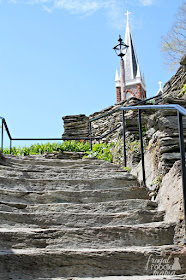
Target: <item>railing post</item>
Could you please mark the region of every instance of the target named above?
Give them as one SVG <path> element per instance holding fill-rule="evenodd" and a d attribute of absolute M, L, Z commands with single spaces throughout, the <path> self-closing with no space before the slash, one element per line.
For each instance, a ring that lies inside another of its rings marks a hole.
<path fill-rule="evenodd" d="M 91 152 L 92 150 L 92 131 L 91 122 L 89 120 L 89 132 L 90 142 Z"/>
<path fill-rule="evenodd" d="M 2 118 L 2 122 L 1 135 L 1 151 L 3 154 L 3 132 L 4 120 Z"/>
<path fill-rule="evenodd" d="M 12 140 L 10 138 L 10 155 L 12 151 Z"/>
<path fill-rule="evenodd" d="M 124 149 L 123 147 L 124 151 L 124 167 L 128 166 L 127 165 L 126 149 L 126 136 L 125 131 L 126 133 L 125 122 L 125 113 L 123 109 L 122 112 L 122 116 L 123 130 L 123 141 Z"/>
<path fill-rule="evenodd" d="M 139 136 L 141 147 L 141 153 L 142 169 L 143 185 L 146 186 L 145 170 L 144 155 L 143 141 L 142 130 L 141 114 L 141 109 L 138 109 L 138 114 L 139 130 Z"/>
<path fill-rule="evenodd" d="M 178 118 L 178 123 L 179 137 L 179 141 L 181 157 L 181 168 L 182 176 L 183 194 L 183 202 L 184 206 L 185 224 L 185 232 L 184 243 L 186 246 L 186 176 L 185 159 L 185 155 L 184 140 L 183 127 L 183 123 L 182 114 L 179 112 L 177 112 Z"/>

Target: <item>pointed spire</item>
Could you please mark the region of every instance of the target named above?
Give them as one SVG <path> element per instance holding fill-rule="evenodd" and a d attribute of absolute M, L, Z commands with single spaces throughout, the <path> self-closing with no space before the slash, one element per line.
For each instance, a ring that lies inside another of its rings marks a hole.
<path fill-rule="evenodd" d="M 121 81 L 120 80 L 118 72 L 118 69 L 116 69 L 115 82 Z"/>
<path fill-rule="evenodd" d="M 129 14 L 130 14 L 132 13 L 127 10 L 127 13 L 124 14 L 127 15 L 127 25 L 129 25 Z"/>
<path fill-rule="evenodd" d="M 124 14 L 127 16 L 127 21 L 125 35 L 124 44 L 128 45 L 128 49 L 123 59 L 124 61 L 124 66 L 125 72 L 124 70 L 125 77 L 124 77 L 126 89 L 129 89 L 133 91 L 134 95 L 136 94 L 136 89 L 139 94 L 139 90 L 137 89 L 140 88 L 140 98 L 145 98 L 146 96 L 146 85 L 144 75 L 142 76 L 136 52 L 132 35 L 129 20 L 129 15 L 132 13 L 127 10 L 128 11 Z M 121 77 L 119 77 L 118 70 L 116 70 L 115 82 L 116 90 L 117 88 L 122 86 L 121 83 Z"/>
<path fill-rule="evenodd" d="M 127 11 L 127 13 L 125 14 L 127 17 L 127 22 L 125 36 L 125 41 L 124 41 L 129 47 L 127 52 L 124 58 L 125 64 L 125 77 L 126 83 L 129 82 L 129 83 L 137 78 L 141 79 L 142 81 L 142 77 L 139 64 L 138 61 L 137 55 L 136 53 L 134 44 L 130 27 L 129 20 L 129 14 L 131 14 L 131 12 Z"/>
<path fill-rule="evenodd" d="M 145 86 L 146 86 L 146 83 L 144 73 L 143 74 L 142 80 Z"/>
<path fill-rule="evenodd" d="M 120 77 L 119 76 L 118 69 L 116 69 L 115 82 L 115 86 L 116 88 L 121 87 Z"/>
<path fill-rule="evenodd" d="M 136 78 L 141 78 L 141 73 L 140 68 L 138 63 L 137 65 L 137 69 Z"/>

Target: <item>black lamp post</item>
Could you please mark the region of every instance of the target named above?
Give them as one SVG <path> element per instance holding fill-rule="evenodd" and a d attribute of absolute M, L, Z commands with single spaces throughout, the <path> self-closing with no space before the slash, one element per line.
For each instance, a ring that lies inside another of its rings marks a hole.
<path fill-rule="evenodd" d="M 120 64 L 121 81 L 121 100 L 125 100 L 126 99 L 125 84 L 125 77 L 124 62 L 123 58 L 126 54 L 127 50 L 129 46 L 125 44 L 121 38 L 120 34 L 119 37 L 118 41 L 119 43 L 113 48 L 115 51 L 117 55 L 121 57 Z"/>

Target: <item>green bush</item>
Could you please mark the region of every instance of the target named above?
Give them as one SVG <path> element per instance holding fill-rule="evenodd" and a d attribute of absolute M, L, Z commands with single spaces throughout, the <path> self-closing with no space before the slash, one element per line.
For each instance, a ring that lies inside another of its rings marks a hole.
<path fill-rule="evenodd" d="M 126 170 L 127 172 L 131 172 L 131 168 L 127 166 L 122 169 Z"/>
<path fill-rule="evenodd" d="M 15 155 L 19 155 L 23 156 L 30 155 L 39 154 L 43 154 L 47 152 L 51 153 L 57 151 L 61 151 L 61 152 L 65 151 L 80 152 L 85 152 L 89 150 L 90 150 L 90 144 L 86 142 L 84 144 L 84 141 L 65 141 L 61 143 L 60 142 L 56 143 L 51 143 L 49 142 L 45 144 L 39 144 L 39 143 L 29 146 L 31 147 L 24 146 L 23 148 L 17 147 L 19 148 L 13 147 L 12 148 L 12 154 Z M 4 154 L 8 154 L 10 153 L 10 149 L 6 148 L 3 151 Z"/>
<path fill-rule="evenodd" d="M 100 143 L 102 144 L 94 144 L 92 148 L 92 151 L 87 151 L 88 157 L 95 157 L 99 159 L 105 160 L 111 162 L 113 162 L 113 157 L 111 151 L 110 153 L 110 149 L 115 145 L 113 144 L 104 144 Z M 85 157 L 87 157 L 86 155 Z"/>
<path fill-rule="evenodd" d="M 186 83 L 185 83 L 181 91 L 178 96 L 179 97 L 181 98 L 186 92 Z"/>
<path fill-rule="evenodd" d="M 82 140 L 81 141 L 77 141 L 73 140 L 74 141 L 63 141 L 61 144 L 60 142 L 56 143 L 51 143 L 49 142 L 45 144 L 39 144 L 39 143 L 29 146 L 31 147 L 24 146 L 23 148 L 17 147 L 19 148 L 13 147 L 12 146 L 12 151 L 11 151 L 13 155 L 23 156 L 32 155 L 39 155 L 48 152 L 50 153 L 58 151 L 64 152 L 62 151 L 80 152 L 84 152 L 88 155 L 90 156 L 94 156 L 100 159 L 106 160 L 110 162 L 112 162 L 112 155 L 110 151 L 110 149 L 115 144 L 93 144 L 93 147 L 91 152 L 90 149 L 90 143 Z M 6 147 L 3 151 L 4 154 L 10 154 L 10 149 Z"/>

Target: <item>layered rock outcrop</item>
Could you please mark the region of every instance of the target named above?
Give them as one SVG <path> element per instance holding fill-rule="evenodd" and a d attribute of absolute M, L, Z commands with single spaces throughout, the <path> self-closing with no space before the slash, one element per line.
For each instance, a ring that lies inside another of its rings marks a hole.
<path fill-rule="evenodd" d="M 74 139 L 74 138 L 81 139 L 85 138 L 89 136 L 89 119 L 86 115 L 82 114 L 78 115 L 76 115 L 66 116 L 62 117 L 62 118 L 64 122 L 64 133 L 62 136 L 62 137 L 65 141 L 66 138 L 67 140 L 71 138 Z"/>
<path fill-rule="evenodd" d="M 170 111 L 151 111 L 149 110 L 142 113 L 143 133 L 145 137 L 145 143 L 147 147 L 148 141 L 149 141 L 148 149 L 152 152 L 156 167 L 158 169 L 158 163 L 161 162 L 161 168 L 164 168 L 164 171 L 168 170 L 173 166 L 174 162 L 180 159 L 179 141 L 177 112 L 174 110 Z M 113 113 L 113 114 L 92 122 L 92 137 L 99 137 L 106 135 L 102 140 L 108 142 L 117 144 L 114 150 L 113 148 L 114 161 L 118 164 L 123 164 L 123 155 L 120 153 L 123 151 L 122 142 L 122 112 L 118 111 Z M 141 100 L 132 97 L 131 99 L 124 101 L 95 113 L 87 117 L 80 115 L 79 117 L 81 121 L 78 120 L 78 116 L 74 116 L 74 120 L 71 116 L 64 118 L 65 128 L 65 133 L 63 134 L 63 138 L 68 137 L 74 137 L 78 135 L 80 138 L 84 136 L 89 137 L 88 124 L 89 120 L 114 111 L 121 107 L 130 106 L 135 104 Z M 176 73 L 164 86 L 164 93 L 162 96 L 162 100 L 161 104 L 178 104 L 186 108 L 186 100 L 184 92 L 182 90 L 186 82 L 186 56 L 184 56 L 181 62 L 181 65 Z M 138 134 L 137 111 L 128 111 L 125 113 L 126 123 L 126 133 L 128 145 L 138 139 Z M 140 159 L 139 150 L 139 144 L 135 143 L 133 146 L 133 151 L 128 147 L 129 153 L 128 157 L 130 158 L 129 165 L 131 166 L 138 163 Z M 184 127 L 184 135 L 186 132 L 186 118 L 183 119 Z M 106 134 L 115 128 L 120 125 L 120 127 L 110 134 Z"/>
<path fill-rule="evenodd" d="M 184 228 L 184 222 L 178 218 L 183 215 L 182 192 L 181 174 L 178 169 L 180 157 L 180 153 L 178 127 L 178 121 L 176 110 L 149 111 L 151 110 L 142 112 L 143 131 L 145 154 L 145 165 L 147 181 L 147 185 L 152 189 L 157 187 L 161 190 L 156 199 L 160 202 L 160 208 L 166 210 L 166 220 L 171 219 L 170 209 L 174 209 L 174 221 L 178 221 L 178 227 Z M 102 140 L 103 141 L 115 143 L 115 146 L 112 148 L 113 160 L 115 164 L 122 166 L 124 165 L 123 147 L 122 112 L 116 112 L 111 115 L 107 116 L 92 123 L 92 136 L 101 136 L 108 133 L 111 130 L 120 125 L 120 127 L 111 134 L 106 135 Z M 138 139 L 138 134 L 137 111 L 129 111 L 125 113 L 126 123 L 127 149 L 127 166 L 136 177 L 141 181 L 142 177 L 140 146 Z M 164 86 L 161 104 L 178 104 L 185 108 L 186 108 L 186 93 L 183 89 L 186 82 L 186 56 L 181 60 L 181 65 L 176 73 Z M 120 107 L 132 105 L 138 102 L 139 100 L 135 98 L 131 98 L 130 100 L 124 101 L 93 114 L 89 116 L 89 119 L 95 118 L 107 113 L 113 112 Z M 186 118 L 183 118 L 184 134 L 186 136 Z M 172 195 L 165 195 L 167 191 L 167 193 Z M 186 138 L 185 141 L 185 148 L 186 146 Z M 150 103 L 143 103 L 148 105 Z M 170 190 L 168 191 L 168 186 Z"/>
<path fill-rule="evenodd" d="M 186 92 L 182 92 L 182 88 L 183 88 L 186 82 L 186 54 L 182 59 L 180 63 L 180 66 L 176 73 L 164 86 L 163 90 L 164 94 L 163 95 L 164 97 L 181 98 L 186 99 Z"/>

